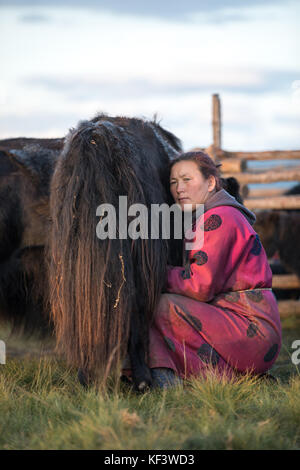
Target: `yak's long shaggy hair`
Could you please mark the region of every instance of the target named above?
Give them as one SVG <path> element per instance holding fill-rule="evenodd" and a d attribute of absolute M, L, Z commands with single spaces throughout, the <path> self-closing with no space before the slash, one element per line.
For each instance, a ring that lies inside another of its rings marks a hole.
<path fill-rule="evenodd" d="M 80 123 L 77 129 L 70 131 L 55 170 L 51 186 L 50 209 L 52 224 L 50 239 L 50 293 L 53 318 L 58 346 L 65 354 L 68 361 L 95 374 L 103 383 L 110 372 L 118 369 L 127 351 L 128 341 L 139 347 L 142 340 L 147 344 L 148 328 L 164 282 L 168 251 L 167 240 L 118 239 L 118 218 L 117 219 L 117 239 L 98 240 L 96 233 L 96 226 L 100 219 L 96 217 L 96 209 L 100 204 L 109 203 L 118 209 L 119 195 L 127 196 L 129 206 L 135 203 L 143 203 L 148 207 L 155 203 L 170 202 L 168 191 L 168 159 L 181 150 L 180 141 L 173 135 L 164 130 L 155 122 L 147 122 L 143 120 L 99 115 L 92 120 Z"/>

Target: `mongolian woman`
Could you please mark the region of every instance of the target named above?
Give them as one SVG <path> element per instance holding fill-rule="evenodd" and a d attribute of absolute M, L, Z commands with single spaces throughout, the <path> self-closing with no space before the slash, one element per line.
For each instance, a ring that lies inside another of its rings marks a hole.
<path fill-rule="evenodd" d="M 281 324 L 276 300 L 272 292 L 272 275 L 265 252 L 256 233 L 252 227 L 255 220 L 255 215 L 240 204 L 221 187 L 217 166 L 209 156 L 201 152 L 189 152 L 180 156 L 172 162 L 170 173 L 170 189 L 175 202 L 184 210 L 195 210 L 197 204 L 204 204 L 204 211 L 194 222 L 195 235 L 203 235 L 204 241 L 201 249 L 184 250 L 182 266 L 168 266 L 166 290 L 161 297 L 150 332 L 149 361 L 154 385 L 163 386 L 174 383 L 180 378 L 188 378 L 192 376 L 204 376 L 209 366 L 220 372 L 230 376 L 242 373 L 264 374 L 274 364 L 281 347 Z"/>

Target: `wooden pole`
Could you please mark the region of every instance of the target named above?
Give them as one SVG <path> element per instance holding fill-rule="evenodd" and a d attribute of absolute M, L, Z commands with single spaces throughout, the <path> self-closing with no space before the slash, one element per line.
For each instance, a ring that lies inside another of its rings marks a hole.
<path fill-rule="evenodd" d="M 214 94 L 212 98 L 212 109 L 213 119 L 212 123 L 213 131 L 213 143 L 214 151 L 216 151 L 221 148 L 221 106 L 220 99 L 218 94 Z M 216 154 L 213 155 L 216 157 Z"/>

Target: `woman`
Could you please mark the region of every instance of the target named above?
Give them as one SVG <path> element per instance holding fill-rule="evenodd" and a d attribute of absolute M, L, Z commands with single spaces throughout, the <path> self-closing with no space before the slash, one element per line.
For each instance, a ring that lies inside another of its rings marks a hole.
<path fill-rule="evenodd" d="M 168 267 L 166 293 L 162 294 L 150 332 L 150 352 L 149 365 L 155 385 L 164 386 L 168 383 L 174 383 L 176 377 L 187 378 L 194 376 L 205 375 L 209 365 L 228 376 L 249 371 L 259 375 L 266 372 L 275 362 L 281 347 L 281 325 L 276 300 L 272 292 L 272 275 L 265 252 L 252 226 L 255 221 L 255 215 L 240 204 L 222 188 L 215 163 L 204 152 L 191 152 L 182 155 L 172 162 L 170 174 L 170 189 L 175 202 L 184 210 L 195 210 L 197 204 L 204 204 L 204 213 L 197 218 L 195 225 L 196 234 L 204 236 L 204 242 L 200 250 L 184 251 L 183 267 Z"/>

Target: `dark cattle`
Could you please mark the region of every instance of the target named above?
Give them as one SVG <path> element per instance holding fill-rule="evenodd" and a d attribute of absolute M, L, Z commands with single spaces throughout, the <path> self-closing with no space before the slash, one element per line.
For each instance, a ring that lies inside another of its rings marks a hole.
<path fill-rule="evenodd" d="M 283 194 L 287 195 L 295 195 L 300 194 L 300 183 L 299 183 L 295 185 L 288 190 Z"/>
<path fill-rule="evenodd" d="M 37 147 L 41 149 L 46 149 L 55 151 L 59 151 L 62 149 L 64 142 L 64 138 L 12 138 L 8 139 L 4 139 L 0 140 L 0 149 L 8 151 L 11 150 L 23 150 L 29 148 Z"/>
<path fill-rule="evenodd" d="M 221 178 L 221 182 L 223 187 L 230 195 L 234 196 L 237 201 L 241 204 L 243 204 L 243 200 L 240 193 L 240 187 L 239 183 L 236 178 L 232 177 L 227 177 L 229 178 Z"/>
<path fill-rule="evenodd" d="M 270 265 L 273 275 L 295 273 L 300 277 L 300 252 L 298 242 L 300 235 L 300 226 L 299 217 L 300 211 L 289 209 L 291 210 L 280 211 L 276 210 L 270 211 L 261 211 L 257 213 L 257 221 L 255 227 L 260 236 L 262 242 L 267 254 L 270 259 Z M 295 299 L 300 297 L 300 289 L 283 290 L 274 289 L 274 293 L 278 300 L 291 298 Z M 288 190 L 284 192 L 284 195 L 295 195 L 300 194 L 300 184 L 296 184 Z"/>
<path fill-rule="evenodd" d="M 300 279 L 300 246 L 299 242 L 300 234 L 300 211 L 277 211 L 261 211 L 256 213 L 256 222 L 254 227 L 257 232 L 266 251 L 268 258 L 272 258 L 277 252 L 281 263 L 281 267 L 276 262 L 271 266 L 273 274 L 296 273 Z M 277 298 L 283 298 L 282 293 L 274 291 Z M 294 296 L 300 291 L 295 291 L 290 293 Z M 284 297 L 287 298 L 287 293 L 284 293 Z"/>
<path fill-rule="evenodd" d="M 18 150 L 3 150 L 4 144 L 9 141 L 1 141 L 2 146 L 0 152 L 0 321 L 9 323 L 12 327 L 12 332 L 21 331 L 28 334 L 33 332 L 44 333 L 49 330 L 49 304 L 47 307 L 47 291 L 45 253 L 45 246 L 49 229 L 49 184 L 55 161 L 59 151 L 46 149 L 35 143 Z M 13 146 L 18 146 L 16 141 Z"/>
<path fill-rule="evenodd" d="M 55 170 L 51 185 L 50 211 L 52 222 L 50 249 L 51 262 L 50 275 L 51 306 L 57 341 L 69 361 L 94 375 L 95 379 L 104 384 L 108 373 L 118 370 L 128 348 L 135 387 L 140 390 L 151 384 L 151 376 L 146 364 L 148 330 L 165 278 L 168 249 L 168 240 L 119 238 L 99 240 L 96 234 L 96 227 L 99 221 L 95 211 L 100 204 L 108 203 L 117 209 L 117 228 L 119 224 L 118 207 L 120 195 L 127 196 L 128 208 L 137 202 L 150 208 L 150 204 L 159 204 L 170 201 L 168 190 L 168 160 L 181 149 L 179 139 L 162 129 L 157 123 L 127 118 L 114 118 L 101 115 L 91 121 L 83 122 L 69 134 Z M 127 225 L 127 213 L 124 219 Z"/>

